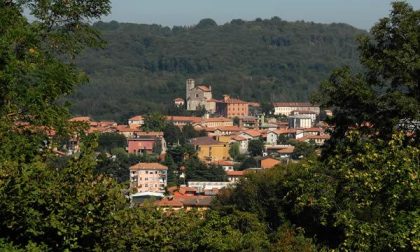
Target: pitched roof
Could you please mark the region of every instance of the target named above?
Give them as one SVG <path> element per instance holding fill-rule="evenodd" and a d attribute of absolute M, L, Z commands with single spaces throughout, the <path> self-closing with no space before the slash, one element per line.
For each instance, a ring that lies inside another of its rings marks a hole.
<path fill-rule="evenodd" d="M 191 139 L 190 141 L 192 145 L 222 145 L 223 143 L 217 141 L 210 137 L 205 136 L 203 137 L 199 137 Z"/>
<path fill-rule="evenodd" d="M 251 136 L 254 137 L 259 137 L 261 134 L 261 132 L 257 130 L 253 130 L 249 129 L 251 130 L 246 130 L 241 133 L 246 134 Z"/>
<path fill-rule="evenodd" d="M 127 125 L 117 125 L 115 128 L 117 132 L 140 132 L 140 130 L 135 128 L 128 127 Z"/>
<path fill-rule="evenodd" d="M 304 131 L 307 132 L 322 132 L 325 130 L 321 128 L 316 128 L 312 127 L 314 128 L 305 128 Z"/>
<path fill-rule="evenodd" d="M 153 132 L 139 131 L 134 135 L 139 136 L 147 136 L 162 137 L 164 135 L 163 132 Z"/>
<path fill-rule="evenodd" d="M 211 90 L 208 86 L 200 85 L 198 86 L 197 87 L 197 88 L 205 92 L 210 92 Z"/>
<path fill-rule="evenodd" d="M 216 117 L 214 118 L 206 118 L 201 121 L 206 122 L 231 122 L 232 120 L 233 119 L 229 119 L 224 117 Z"/>
<path fill-rule="evenodd" d="M 153 203 L 155 206 L 166 207 L 171 207 L 182 208 L 183 206 L 183 202 L 182 204 L 181 199 L 173 197 L 174 198 L 164 198 L 160 200 L 156 201 Z"/>
<path fill-rule="evenodd" d="M 208 207 L 210 206 L 213 199 L 213 197 L 211 196 L 193 196 L 186 198 L 182 199 L 182 202 L 184 206 L 201 207 Z"/>
<path fill-rule="evenodd" d="M 294 152 L 294 148 L 296 147 L 292 146 L 290 147 L 284 148 L 277 151 L 277 153 L 282 154 L 292 154 Z"/>
<path fill-rule="evenodd" d="M 232 136 L 231 139 L 237 141 L 244 141 L 248 139 L 239 135 L 235 135 L 237 136 Z"/>
<path fill-rule="evenodd" d="M 243 176 L 245 175 L 245 171 L 226 171 L 227 176 Z"/>
<path fill-rule="evenodd" d="M 163 165 L 159 163 L 139 163 L 130 167 L 130 170 L 167 170 L 168 168 L 168 167 Z"/>
<path fill-rule="evenodd" d="M 80 116 L 78 117 L 74 117 L 70 119 L 69 120 L 69 121 L 74 122 L 90 122 L 91 120 L 91 118 L 87 116 Z"/>
<path fill-rule="evenodd" d="M 312 105 L 311 103 L 307 102 L 277 102 L 272 104 L 274 105 L 272 106 L 277 107 L 319 107 L 316 105 Z"/>
<path fill-rule="evenodd" d="M 219 101 L 219 102 L 224 103 L 231 104 L 235 104 L 233 103 L 238 104 L 238 103 L 241 104 L 248 104 L 248 102 L 243 101 L 239 99 L 234 98 L 230 98 L 228 99 Z"/>
<path fill-rule="evenodd" d="M 234 162 L 233 161 L 222 160 L 214 162 L 214 164 L 224 166 L 233 166 L 234 164 Z"/>
<path fill-rule="evenodd" d="M 196 123 L 201 121 L 201 119 L 200 117 L 184 116 L 166 116 L 166 120 L 169 121 L 180 121 L 185 122 Z"/>
<path fill-rule="evenodd" d="M 135 115 L 137 116 L 134 116 L 128 119 L 134 121 L 139 121 L 144 120 L 144 117 L 140 115 Z"/>

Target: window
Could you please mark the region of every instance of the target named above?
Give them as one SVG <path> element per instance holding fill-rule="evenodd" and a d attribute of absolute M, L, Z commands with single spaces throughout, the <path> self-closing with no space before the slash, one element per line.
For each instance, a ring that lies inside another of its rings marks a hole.
<path fill-rule="evenodd" d="M 145 171 L 145 174 L 148 174 L 148 171 Z"/>
<path fill-rule="evenodd" d="M 145 187 L 148 187 L 148 184 L 145 184 Z"/>

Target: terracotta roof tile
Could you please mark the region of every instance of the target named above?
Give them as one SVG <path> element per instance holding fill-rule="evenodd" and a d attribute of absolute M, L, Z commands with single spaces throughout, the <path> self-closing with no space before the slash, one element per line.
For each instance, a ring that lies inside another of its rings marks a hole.
<path fill-rule="evenodd" d="M 130 167 L 130 170 L 167 170 L 168 168 L 168 167 L 163 165 L 159 163 L 139 163 Z"/>
<path fill-rule="evenodd" d="M 223 143 L 217 141 L 210 137 L 198 137 L 190 140 L 192 145 L 222 145 Z"/>

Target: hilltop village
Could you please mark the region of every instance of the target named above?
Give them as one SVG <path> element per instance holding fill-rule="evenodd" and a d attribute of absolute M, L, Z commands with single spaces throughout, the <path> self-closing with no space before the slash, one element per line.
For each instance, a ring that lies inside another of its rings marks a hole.
<path fill-rule="evenodd" d="M 299 162 L 300 158 L 319 154 L 319 149 L 330 137 L 327 133 L 328 126 L 322 119 L 332 115 L 330 111 L 321 111 L 319 106 L 300 102 L 276 102 L 263 105 L 255 102 L 248 102 L 225 94 L 220 100 L 213 97 L 211 86 L 202 84 L 196 85 L 195 80 L 189 78 L 186 82 L 186 98 L 176 97 L 173 101 L 175 107 L 192 113 L 200 112 L 202 116 L 162 115 L 155 113 L 147 115 L 136 115 L 129 118 L 126 125 L 110 121 L 96 121 L 84 116 L 71 118 L 70 121 L 88 124 L 87 133 L 97 133 L 99 137 L 99 144 L 105 145 L 101 157 L 102 163 L 113 163 L 118 157 L 112 147 L 122 147 L 132 160 L 122 176 L 129 180 L 132 204 L 141 203 L 146 199 L 155 199 L 154 204 L 160 208 L 195 208 L 206 209 L 219 190 L 225 187 L 232 186 L 247 174 L 273 168 L 274 166 L 291 162 Z M 61 155 L 71 155 L 77 153 L 80 147 L 77 138 L 73 138 L 61 149 L 56 151 Z"/>

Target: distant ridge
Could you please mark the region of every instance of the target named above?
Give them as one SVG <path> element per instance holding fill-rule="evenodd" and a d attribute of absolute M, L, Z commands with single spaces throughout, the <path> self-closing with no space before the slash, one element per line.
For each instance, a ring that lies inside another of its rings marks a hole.
<path fill-rule="evenodd" d="M 90 76 L 90 84 L 82 86 L 69 99 L 73 104 L 72 113 L 82 115 L 88 115 L 98 119 L 111 119 L 118 120 L 153 110 L 165 111 L 175 97 L 185 97 L 185 80 L 190 77 L 212 85 L 214 96 L 219 99 L 223 93 L 249 101 L 307 101 L 309 93 L 337 67 L 347 65 L 359 71 L 356 37 L 366 32 L 345 24 L 318 24 L 310 22 L 287 22 L 275 17 L 271 19 L 250 21 L 234 20 L 223 25 L 217 25 L 212 19 L 203 19 L 196 26 L 171 28 L 154 25 L 120 23 L 113 21 L 108 23 L 100 22 L 93 25 L 101 32 L 108 43 L 104 50 L 89 50 L 82 55 L 78 63 Z"/>

